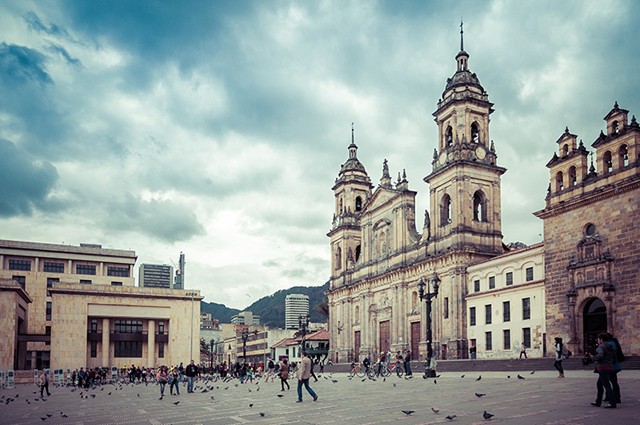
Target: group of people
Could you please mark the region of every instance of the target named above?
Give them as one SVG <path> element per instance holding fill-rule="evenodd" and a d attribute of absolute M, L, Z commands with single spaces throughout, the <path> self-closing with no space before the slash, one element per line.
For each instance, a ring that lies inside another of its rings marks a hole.
<path fill-rule="evenodd" d="M 618 381 L 618 374 L 622 369 L 620 362 L 624 360 L 624 356 L 619 342 L 611 333 L 603 332 L 597 335 L 597 345 L 593 353 L 587 352 L 583 363 L 586 365 L 594 362 L 594 373 L 598 374 L 596 385 L 596 400 L 590 404 L 599 408 L 605 400 L 607 403 L 604 408 L 616 408 L 621 401 L 620 387 Z M 554 366 L 558 372 L 558 378 L 564 378 L 564 370 L 561 363 L 571 355 L 564 344 L 562 338 L 556 336 L 555 341 L 555 350 L 556 354 L 555 359 Z"/>

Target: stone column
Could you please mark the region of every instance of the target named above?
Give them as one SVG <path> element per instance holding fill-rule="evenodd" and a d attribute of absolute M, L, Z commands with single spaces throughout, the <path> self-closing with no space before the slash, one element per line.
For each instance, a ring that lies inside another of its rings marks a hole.
<path fill-rule="evenodd" d="M 147 367 L 155 367 L 155 320 L 148 320 L 148 342 Z"/>
<path fill-rule="evenodd" d="M 109 357 L 110 351 L 110 324 L 108 318 L 103 318 L 102 321 L 102 366 L 107 367 L 111 366 Z"/>

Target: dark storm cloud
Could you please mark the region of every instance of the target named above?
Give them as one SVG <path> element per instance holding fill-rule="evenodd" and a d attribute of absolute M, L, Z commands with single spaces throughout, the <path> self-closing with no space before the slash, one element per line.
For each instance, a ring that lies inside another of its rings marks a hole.
<path fill-rule="evenodd" d="M 0 216 L 7 217 L 24 215 L 29 216 L 37 209 L 47 209 L 47 198 L 58 180 L 58 174 L 56 169 L 51 163 L 35 159 L 21 150 L 8 140 L 0 139 L 0 187 Z"/>
<path fill-rule="evenodd" d="M 108 214 L 106 222 L 111 231 L 119 233 L 137 232 L 163 242 L 171 242 L 185 241 L 195 236 L 205 234 L 204 226 L 199 222 L 198 218 L 188 205 L 166 200 L 141 200 L 130 194 L 126 194 L 123 199 L 108 202 L 103 213 Z"/>
<path fill-rule="evenodd" d="M 9 88 L 12 85 L 22 85 L 35 83 L 41 85 L 52 83 L 53 81 L 46 69 L 45 64 L 45 56 L 33 49 L 23 46 L 2 42 L 0 45 L 0 81 Z M 9 91 L 2 90 L 5 94 Z"/>
<path fill-rule="evenodd" d="M 64 29 L 53 23 L 46 25 L 40 18 L 37 14 L 32 11 L 28 11 L 23 17 L 24 20 L 30 28 L 38 32 L 44 33 L 48 35 L 68 37 L 69 36 L 68 32 Z"/>

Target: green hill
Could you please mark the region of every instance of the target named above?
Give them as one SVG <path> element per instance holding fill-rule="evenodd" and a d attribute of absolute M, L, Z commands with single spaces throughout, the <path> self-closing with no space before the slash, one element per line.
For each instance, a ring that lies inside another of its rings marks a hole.
<path fill-rule="evenodd" d="M 226 305 L 210 302 L 201 301 L 201 311 L 211 313 L 213 318 L 218 320 L 222 323 L 229 323 L 233 315 L 237 314 L 241 311 L 250 311 L 255 315 L 260 316 L 260 323 L 269 326 L 283 328 L 285 317 L 285 296 L 291 294 L 303 294 L 309 296 L 310 314 L 310 322 L 327 322 L 326 307 L 327 299 L 325 293 L 328 289 L 328 282 L 321 286 L 296 286 L 285 290 L 281 290 L 269 296 L 263 297 L 244 309 L 240 310 L 226 307 Z"/>

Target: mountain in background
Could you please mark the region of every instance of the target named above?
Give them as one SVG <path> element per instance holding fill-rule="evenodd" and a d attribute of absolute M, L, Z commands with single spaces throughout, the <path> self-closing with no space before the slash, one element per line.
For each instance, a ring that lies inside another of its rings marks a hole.
<path fill-rule="evenodd" d="M 217 319 L 221 323 L 230 323 L 232 316 L 237 314 L 242 311 L 250 311 L 255 315 L 260 316 L 260 324 L 273 327 L 284 328 L 285 318 L 285 296 L 291 294 L 303 294 L 309 296 L 310 318 L 310 322 L 327 322 L 327 317 L 318 310 L 317 306 L 327 305 L 327 298 L 325 293 L 329 288 L 328 282 L 321 286 L 296 286 L 285 290 L 281 290 L 269 296 L 263 297 L 244 309 L 240 310 L 226 307 L 225 305 L 212 302 L 201 301 L 201 311 L 211 313 L 213 319 Z"/>

